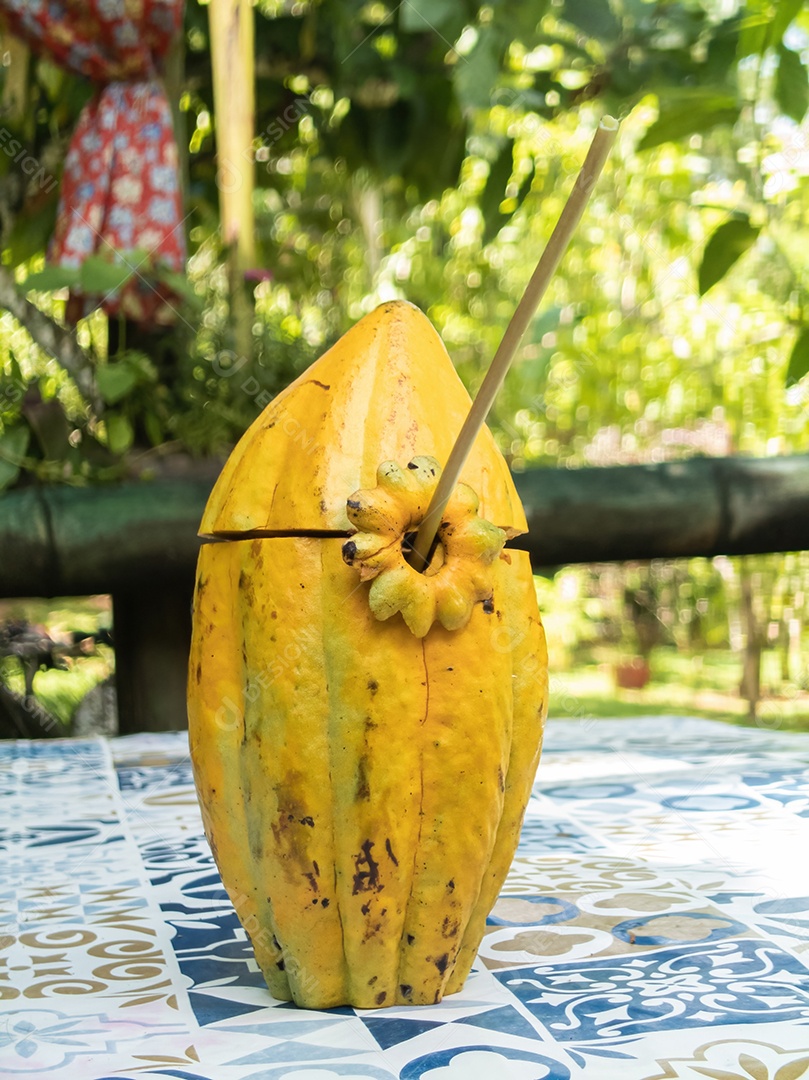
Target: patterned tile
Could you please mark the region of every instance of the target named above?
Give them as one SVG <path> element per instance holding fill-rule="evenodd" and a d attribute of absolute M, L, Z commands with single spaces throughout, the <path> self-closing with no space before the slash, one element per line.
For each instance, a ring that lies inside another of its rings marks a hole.
<path fill-rule="evenodd" d="M 553 722 L 510 876 L 491 915 L 475 969 L 462 992 L 433 1007 L 305 1012 L 269 996 L 203 836 L 184 733 L 0 746 L 0 1076 L 62 1080 L 154 1080 L 171 1076 L 194 1080 L 493 1080 L 702 1080 L 703 1076 L 809 1080 L 809 881 L 802 853 L 809 849 L 809 737 L 732 727 L 686 717 Z"/>

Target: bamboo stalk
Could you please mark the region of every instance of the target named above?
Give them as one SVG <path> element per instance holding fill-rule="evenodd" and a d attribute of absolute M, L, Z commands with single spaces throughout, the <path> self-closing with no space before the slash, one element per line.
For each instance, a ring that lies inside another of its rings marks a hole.
<path fill-rule="evenodd" d="M 217 151 L 217 184 L 219 195 L 222 242 L 226 250 L 230 307 L 230 318 L 236 351 L 241 355 L 251 357 L 253 311 L 245 284 L 244 272 L 256 264 L 255 231 L 253 199 L 255 180 L 253 145 L 255 133 L 255 23 L 252 0 L 210 0 L 209 13 Z"/>
<path fill-rule="evenodd" d="M 446 463 L 425 516 L 419 527 L 408 560 L 413 567 L 422 571 L 426 567 L 439 524 L 476 438 L 484 423 L 523 337 L 580 220 L 617 135 L 619 122 L 608 115 L 602 119 L 567 202 L 510 322 Z"/>
<path fill-rule="evenodd" d="M 219 190 L 222 239 L 227 248 L 235 246 L 241 268 L 252 265 L 255 259 L 255 236 L 253 206 L 254 173 L 253 148 L 255 117 L 254 58 L 254 13 L 250 0 L 210 0 L 209 13 L 218 165 L 217 184 Z"/>
<path fill-rule="evenodd" d="M 4 122 L 19 126 L 25 120 L 28 112 L 28 73 L 30 57 L 29 47 L 23 41 L 9 33 L 4 24 L 0 21 L 0 46 L 8 56 L 8 64 L 6 69 L 0 106 Z"/>

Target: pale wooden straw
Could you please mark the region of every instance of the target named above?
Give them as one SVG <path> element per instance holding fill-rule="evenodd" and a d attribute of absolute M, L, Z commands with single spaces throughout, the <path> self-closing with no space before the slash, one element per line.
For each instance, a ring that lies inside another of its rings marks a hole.
<path fill-rule="evenodd" d="M 578 224 L 618 133 L 619 122 L 607 115 L 601 121 L 571 193 L 542 255 L 510 322 L 448 458 L 425 516 L 420 525 L 408 557 L 410 564 L 419 569 L 425 569 L 435 536 L 445 510 L 473 444 L 484 423 L 521 341 Z"/>

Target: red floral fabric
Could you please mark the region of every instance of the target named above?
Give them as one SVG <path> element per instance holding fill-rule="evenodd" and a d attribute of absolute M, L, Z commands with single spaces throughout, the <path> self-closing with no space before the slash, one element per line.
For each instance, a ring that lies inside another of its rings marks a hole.
<path fill-rule="evenodd" d="M 53 57 L 59 64 L 101 85 L 80 116 L 66 159 L 56 228 L 49 252 L 49 262 L 75 268 L 92 252 L 129 261 L 127 254 L 138 252 L 133 268 L 157 261 L 174 270 L 183 270 L 186 254 L 176 148 L 170 107 L 159 77 L 160 63 L 182 24 L 183 0 L 0 0 L 0 7 L 12 31 Z M 121 294 L 104 297 L 104 308 L 147 325 L 171 322 L 175 314 L 169 295 L 137 275 Z M 94 306 L 86 298 L 75 298 L 71 313 L 76 318 Z"/>

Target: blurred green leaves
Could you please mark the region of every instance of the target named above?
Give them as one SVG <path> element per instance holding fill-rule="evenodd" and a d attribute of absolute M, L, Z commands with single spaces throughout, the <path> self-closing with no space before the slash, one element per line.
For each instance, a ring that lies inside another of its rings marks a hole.
<path fill-rule="evenodd" d="M 791 118 L 797 123 L 801 122 L 809 106 L 809 76 L 798 54 L 779 43 L 777 48 L 778 64 L 775 87 L 775 97 L 783 113 Z"/>
<path fill-rule="evenodd" d="M 42 478 L 76 481 L 121 474 L 127 459 L 164 445 L 201 454 L 224 452 L 264 404 L 377 301 L 397 294 L 417 302 L 438 325 L 467 384 L 475 389 L 555 220 L 597 118 L 607 111 L 626 117 L 620 147 L 523 349 L 492 423 L 512 464 L 634 460 L 681 429 L 727 425 L 735 448 L 759 452 L 769 436 L 799 446 L 801 420 L 781 402 L 789 349 L 789 381 L 806 374 L 808 342 L 790 328 L 808 323 L 806 267 L 766 247 L 780 228 L 802 252 L 809 225 L 809 188 L 798 174 L 786 134 L 807 109 L 807 79 L 799 44 L 809 28 L 800 0 L 750 0 L 739 10 L 688 0 L 581 0 L 539 1 L 407 0 L 402 4 L 341 0 L 286 5 L 264 0 L 257 7 L 257 260 L 272 276 L 249 284 L 255 309 L 251 357 L 230 354 L 222 254 L 217 245 L 216 126 L 211 90 L 205 5 L 189 0 L 186 9 L 186 76 L 180 108 L 188 126 L 190 276 L 167 273 L 141 253 L 125 253 L 125 262 L 94 255 L 78 270 L 39 269 L 53 222 L 55 193 L 25 189 L 12 159 L 0 153 L 4 260 L 14 268 L 36 304 L 61 319 L 65 287 L 102 297 L 143 276 L 147 287 L 171 290 L 181 317 L 154 340 L 169 360 L 121 347 L 109 357 L 100 316 L 81 330 L 92 356 L 104 417 L 90 417 L 64 374 L 14 332 L 0 333 L 0 376 L 59 405 L 37 414 L 12 395 L 0 402 L 5 434 L 28 432 L 26 460 Z M 31 70 L 32 105 L 20 140 L 57 177 L 83 85 L 35 61 Z M 677 444 L 666 453 L 692 453 L 692 443 Z"/>
<path fill-rule="evenodd" d="M 661 93 L 658 119 L 652 124 L 638 144 L 638 151 L 649 150 L 666 142 L 675 141 L 695 133 L 704 133 L 721 124 L 734 124 L 739 116 L 740 104 L 735 95 L 709 88 L 695 88 Z"/>
<path fill-rule="evenodd" d="M 809 326 L 804 326 L 800 330 L 790 355 L 786 377 L 786 383 L 787 387 L 794 385 L 809 373 Z"/>
<path fill-rule="evenodd" d="M 5 430 L 0 435 L 0 490 L 9 486 L 16 480 L 20 473 L 24 457 L 27 451 L 30 440 L 30 430 L 22 425 Z"/>
<path fill-rule="evenodd" d="M 717 283 L 755 242 L 760 232 L 759 227 L 751 225 L 748 216 L 740 214 L 720 225 L 711 236 L 705 248 L 698 272 L 699 294 L 703 295 Z"/>

